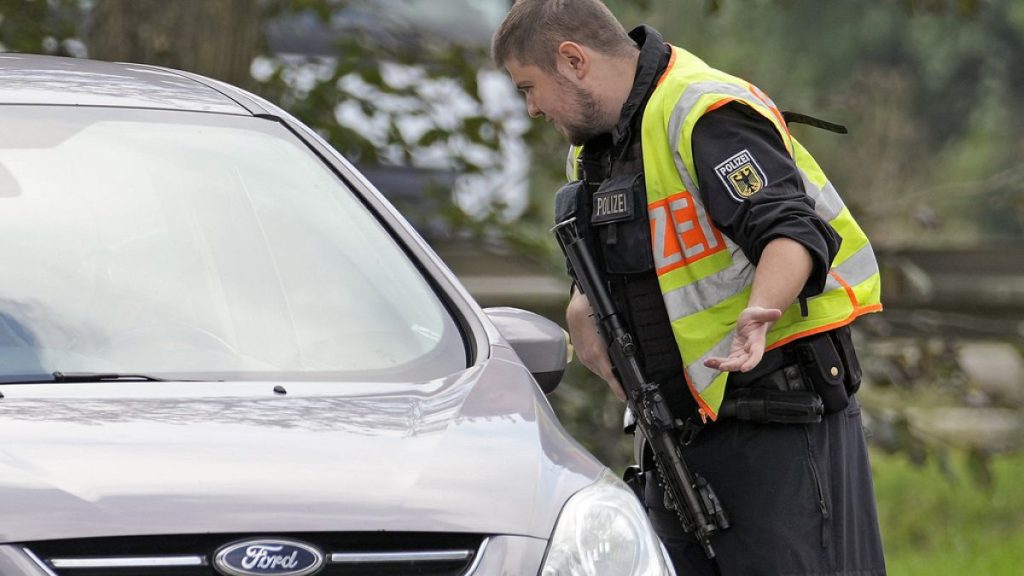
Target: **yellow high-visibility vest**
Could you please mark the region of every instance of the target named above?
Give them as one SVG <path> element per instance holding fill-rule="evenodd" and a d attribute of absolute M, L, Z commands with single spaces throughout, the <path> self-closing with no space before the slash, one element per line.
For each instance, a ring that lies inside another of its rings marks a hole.
<path fill-rule="evenodd" d="M 738 316 L 747 305 L 755 270 L 738 246 L 716 228 L 705 210 L 698 185 L 691 141 L 693 130 L 701 116 L 732 101 L 745 104 L 773 123 L 800 172 L 807 194 L 814 200 L 816 212 L 842 237 L 841 247 L 832 264 L 823 293 L 806 300 L 808 314 L 803 317 L 799 303 L 794 302 L 768 332 L 766 344 L 769 350 L 801 337 L 847 325 L 861 315 L 881 310 L 878 266 L 869 241 L 815 160 L 791 135 L 780 111 L 762 91 L 741 79 L 712 68 L 697 57 L 677 47 L 672 47 L 671 59 L 643 111 L 641 134 L 648 211 L 656 272 L 674 334 L 683 362 L 686 381 L 704 416 L 715 420 L 725 394 L 728 374 L 703 366 L 706 358 L 728 356 Z M 730 168 L 741 172 L 746 158 L 738 157 Z M 744 191 L 756 193 L 757 181 Z M 578 149 L 569 154 L 571 160 L 579 154 Z"/>

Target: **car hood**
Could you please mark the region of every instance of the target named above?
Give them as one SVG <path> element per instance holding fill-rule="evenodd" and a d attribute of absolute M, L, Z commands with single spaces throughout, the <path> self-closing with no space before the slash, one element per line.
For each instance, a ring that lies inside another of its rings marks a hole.
<path fill-rule="evenodd" d="M 172 533 L 342 531 L 443 531 L 521 535 L 547 539 L 565 498 L 597 478 L 603 467 L 566 435 L 526 370 L 516 362 L 496 358 L 444 380 L 416 384 L 282 383 L 288 393 L 273 392 L 274 382 L 214 383 L 124 382 L 93 384 L 4 385 L 0 407 L 0 542 L 76 537 Z"/>

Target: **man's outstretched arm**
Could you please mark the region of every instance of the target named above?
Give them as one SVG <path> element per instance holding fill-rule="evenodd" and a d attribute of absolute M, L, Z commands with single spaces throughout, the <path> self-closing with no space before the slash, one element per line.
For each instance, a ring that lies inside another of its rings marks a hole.
<path fill-rule="evenodd" d="M 711 357 L 704 362 L 705 366 L 723 371 L 735 371 L 746 372 L 754 368 L 760 361 L 764 352 L 767 332 L 785 309 L 795 302 L 807 282 L 813 266 L 811 256 L 802 244 L 789 238 L 779 237 L 769 242 L 764 249 L 755 273 L 748 305 L 739 316 L 733 340 L 728 357 Z"/>

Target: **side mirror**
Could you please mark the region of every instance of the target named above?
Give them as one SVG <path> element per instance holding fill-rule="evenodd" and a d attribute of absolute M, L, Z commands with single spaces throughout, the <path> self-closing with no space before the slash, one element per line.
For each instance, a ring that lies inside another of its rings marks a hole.
<path fill-rule="evenodd" d="M 559 384 L 570 356 L 570 350 L 566 332 L 556 323 L 540 315 L 520 309 L 505 307 L 494 307 L 483 310 L 500 333 L 506 339 L 536 380 L 545 394 L 550 394 Z"/>

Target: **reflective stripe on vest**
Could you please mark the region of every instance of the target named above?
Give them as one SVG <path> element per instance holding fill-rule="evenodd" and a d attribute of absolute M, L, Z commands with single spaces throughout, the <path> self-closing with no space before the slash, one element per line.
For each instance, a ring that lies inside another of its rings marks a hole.
<path fill-rule="evenodd" d="M 860 315 L 881 310 L 878 268 L 870 243 L 819 166 L 804 148 L 792 137 L 777 107 L 764 93 L 743 80 L 714 69 L 686 51 L 674 47 L 671 60 L 645 108 L 641 130 L 650 225 L 657 274 L 677 344 L 683 359 L 687 383 L 703 414 L 714 419 L 724 396 L 727 374 L 704 366 L 706 358 L 728 355 L 738 315 L 747 305 L 755 269 L 736 244 L 717 230 L 702 204 L 691 147 L 692 131 L 702 115 L 732 101 L 747 105 L 773 123 L 800 171 L 807 194 L 815 201 L 815 210 L 842 238 L 842 246 L 832 265 L 823 294 L 807 299 L 808 315 L 803 318 L 798 302 L 789 307 L 768 333 L 766 343 L 769 350 L 801 337 L 846 325 Z"/>

